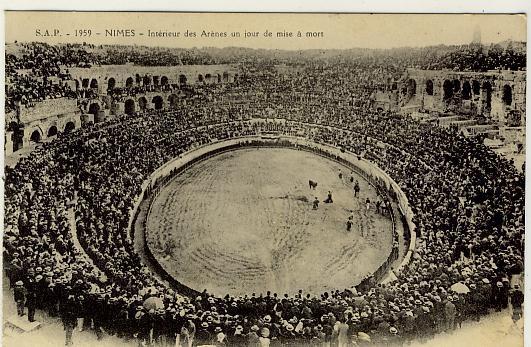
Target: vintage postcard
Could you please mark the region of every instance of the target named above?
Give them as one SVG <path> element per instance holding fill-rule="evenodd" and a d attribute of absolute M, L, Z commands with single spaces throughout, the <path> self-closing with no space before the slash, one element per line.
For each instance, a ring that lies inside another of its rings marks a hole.
<path fill-rule="evenodd" d="M 5 11 L 5 36 L 3 292 L 3 346 L 126 346 L 181 347 L 204 346 L 454 346 L 523 346 L 527 37 L 527 15 L 523 14 L 224 13 Z"/>

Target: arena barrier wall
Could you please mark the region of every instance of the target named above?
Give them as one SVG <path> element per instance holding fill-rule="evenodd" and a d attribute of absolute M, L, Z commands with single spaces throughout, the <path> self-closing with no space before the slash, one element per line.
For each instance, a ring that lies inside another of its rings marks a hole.
<path fill-rule="evenodd" d="M 339 153 L 334 154 L 330 150 L 338 151 L 338 149 L 327 144 L 318 144 L 297 136 L 264 136 L 256 135 L 226 139 L 202 145 L 194 148 L 180 157 L 174 159 L 164 164 L 152 173 L 148 179 L 144 181 L 141 192 L 131 212 L 129 224 L 129 238 L 134 238 L 133 224 L 138 216 L 140 203 L 145 199 L 149 199 L 149 208 L 146 217 L 151 210 L 151 203 L 162 189 L 177 175 L 199 162 L 228 151 L 246 147 L 282 147 L 309 151 L 335 161 L 351 169 L 368 181 L 379 193 L 383 197 L 385 205 L 390 214 L 393 226 L 392 235 L 392 249 L 386 261 L 375 271 L 354 288 L 361 290 L 367 288 L 380 281 L 389 270 L 392 263 L 398 259 L 399 253 L 396 241 L 398 237 L 396 233 L 396 219 L 389 199 L 397 200 L 401 211 L 408 210 L 407 199 L 400 201 L 401 197 L 406 198 L 399 186 L 383 171 L 374 164 L 360 158 L 356 164 L 346 159 Z M 146 230 L 146 218 L 142 221 L 143 225 L 144 251 L 146 256 L 158 272 L 160 276 L 184 294 L 196 295 L 200 293 L 184 285 L 171 276 L 156 259 L 149 246 Z M 409 249 L 406 255 L 408 261 L 413 250 Z M 401 265 L 407 264 L 405 257 Z"/>

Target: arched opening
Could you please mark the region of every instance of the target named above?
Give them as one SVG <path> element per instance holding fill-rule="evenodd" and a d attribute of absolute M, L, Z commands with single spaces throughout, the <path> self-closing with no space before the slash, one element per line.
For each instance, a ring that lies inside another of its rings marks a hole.
<path fill-rule="evenodd" d="M 407 93 L 410 98 L 416 95 L 416 82 L 414 79 L 410 79 L 408 80 L 407 89 Z"/>
<path fill-rule="evenodd" d="M 482 86 L 483 92 L 483 97 L 484 105 L 486 109 L 490 109 L 491 108 L 492 90 L 492 86 L 490 82 L 486 81 L 487 82 L 484 82 Z"/>
<path fill-rule="evenodd" d="M 168 78 L 166 76 L 162 76 L 161 79 L 161 85 L 164 86 L 168 84 Z"/>
<path fill-rule="evenodd" d="M 84 79 L 82 79 L 82 88 L 88 88 L 89 86 L 90 80 L 86 78 Z"/>
<path fill-rule="evenodd" d="M 135 113 L 135 103 L 133 99 L 127 99 L 125 102 L 124 106 L 124 110 L 125 114 L 131 115 Z"/>
<path fill-rule="evenodd" d="M 199 74 L 198 77 L 198 82 L 201 83 L 204 81 L 204 78 L 202 74 Z"/>
<path fill-rule="evenodd" d="M 236 81 L 238 80 L 239 76 L 238 74 L 235 74 L 233 80 Z M 388 81 L 388 85 L 390 84 L 391 80 L 389 77 Z"/>
<path fill-rule="evenodd" d="M 72 132 L 75 128 L 75 126 L 74 122 L 70 121 L 66 123 L 64 131 L 66 133 Z"/>
<path fill-rule="evenodd" d="M 93 78 L 90 83 L 90 88 L 98 88 L 98 83 L 97 79 Z"/>
<path fill-rule="evenodd" d="M 179 75 L 179 84 L 182 85 L 186 85 L 187 81 L 187 77 L 183 74 Z"/>
<path fill-rule="evenodd" d="M 56 126 L 52 126 L 48 129 L 47 136 L 48 137 L 56 136 L 58 132 L 57 128 Z"/>
<path fill-rule="evenodd" d="M 141 85 L 140 84 L 142 80 L 141 76 L 137 73 L 135 76 L 135 80 L 137 85 Z"/>
<path fill-rule="evenodd" d="M 40 142 L 41 140 L 41 134 L 39 130 L 34 130 L 31 135 L 30 137 L 30 141 L 36 143 Z"/>
<path fill-rule="evenodd" d="M 212 75 L 209 73 L 205 75 L 205 81 L 206 83 L 210 83 L 211 81 Z"/>
<path fill-rule="evenodd" d="M 462 96 L 464 100 L 470 100 L 472 95 L 471 86 L 469 82 L 467 81 L 466 80 L 463 84 L 462 89 Z"/>
<path fill-rule="evenodd" d="M 115 88 L 116 82 L 115 78 L 112 78 L 112 77 L 108 79 L 108 90 L 113 90 Z"/>
<path fill-rule="evenodd" d="M 431 96 L 432 94 L 433 96 L 433 90 L 434 92 L 433 85 L 433 81 L 431 80 L 427 80 L 426 83 L 426 94 Z"/>
<path fill-rule="evenodd" d="M 158 86 L 160 81 L 160 76 L 153 76 L 153 84 L 156 86 Z"/>
<path fill-rule="evenodd" d="M 156 96 L 152 99 L 152 103 L 153 103 L 156 110 L 159 110 L 163 108 L 163 98 L 160 96 Z"/>
<path fill-rule="evenodd" d="M 89 105 L 89 108 L 88 113 L 96 116 L 100 110 L 100 105 L 97 103 L 93 103 Z"/>
<path fill-rule="evenodd" d="M 511 86 L 507 85 L 504 85 L 503 90 L 502 101 L 503 101 L 505 105 L 510 106 L 512 103 L 512 90 Z"/>
<path fill-rule="evenodd" d="M 179 100 L 178 96 L 174 94 L 170 94 L 172 95 L 169 95 L 168 100 L 169 107 L 173 109 L 178 107 L 178 101 Z"/>
<path fill-rule="evenodd" d="M 134 81 L 132 77 L 130 77 L 126 79 L 126 88 L 132 88 L 134 83 Z"/>
<path fill-rule="evenodd" d="M 458 93 L 460 91 L 461 87 L 460 81 L 456 79 L 455 80 L 454 79 L 452 83 L 453 85 L 453 91 L 454 93 Z"/>
<path fill-rule="evenodd" d="M 143 78 L 143 85 L 146 86 L 151 84 L 151 77 L 147 75 L 146 74 Z"/>
<path fill-rule="evenodd" d="M 142 111 L 145 111 L 147 107 L 147 99 L 144 97 L 140 97 L 138 100 L 139 109 Z"/>
<path fill-rule="evenodd" d="M 217 83 L 221 83 L 222 82 L 222 78 L 220 74 L 217 74 Z"/>
<path fill-rule="evenodd" d="M 453 94 L 453 84 L 449 80 L 445 80 L 443 84 L 444 100 L 448 100 L 448 99 L 452 98 Z"/>
<path fill-rule="evenodd" d="M 228 82 L 229 80 L 229 76 L 228 72 L 224 72 L 223 75 L 223 82 Z"/>
<path fill-rule="evenodd" d="M 480 84 L 477 80 L 473 80 L 472 85 L 472 90 L 474 94 L 475 95 L 479 95 L 480 93 L 480 88 L 481 90 Z"/>

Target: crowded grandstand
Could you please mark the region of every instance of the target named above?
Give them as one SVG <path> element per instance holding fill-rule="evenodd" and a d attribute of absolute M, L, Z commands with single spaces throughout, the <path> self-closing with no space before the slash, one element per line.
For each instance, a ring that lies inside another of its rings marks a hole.
<path fill-rule="evenodd" d="M 391 110 L 377 109 L 374 104 L 374 91 L 388 91 L 400 81 L 407 68 L 465 71 L 508 70 L 525 71 L 526 53 L 515 44 L 431 47 L 414 49 L 284 52 L 244 49 L 135 49 L 119 46 L 21 44 L 6 48 L 6 114 L 11 114 L 5 128 L 15 137 L 24 137 L 24 124 L 18 114 L 48 99 L 74 100 L 84 115 L 94 99 L 102 99 L 102 109 L 151 92 L 177 93 L 179 100 L 168 106 L 157 107 L 155 102 L 131 111 L 90 118 L 77 128 L 52 134 L 46 142 L 32 137 L 33 144 L 13 165 L 5 167 L 4 268 L 20 314 L 33 321 L 36 309 L 63 320 L 69 345 L 74 328 L 89 329 L 102 340 L 107 334 L 151 346 L 181 345 L 252 346 L 307 345 L 396 346 L 458 329 L 465 320 L 476 320 L 512 305 L 514 319 L 520 319 L 523 293 L 513 279 L 523 273 L 525 174 L 513 162 L 484 145 L 485 135 L 466 136 L 455 127 L 445 127 Z M 162 165 L 203 145 L 265 133 L 276 136 L 296 136 L 316 144 L 334 147 L 374 164 L 388 174 L 406 196 L 413 215 L 410 232 L 416 239 L 407 263 L 398 270 L 389 268 L 393 280 L 367 282 L 318 294 L 301 291 L 295 295 L 268 291 L 238 296 L 216 296 L 201 290 L 193 294 L 169 283 L 148 268 L 136 250 L 130 224 L 138 201 L 145 197 L 143 184 Z M 152 66 L 231 64 L 237 72 L 228 79 L 145 83 L 142 77 L 121 85 L 75 85 L 70 71 L 111 65 Z"/>

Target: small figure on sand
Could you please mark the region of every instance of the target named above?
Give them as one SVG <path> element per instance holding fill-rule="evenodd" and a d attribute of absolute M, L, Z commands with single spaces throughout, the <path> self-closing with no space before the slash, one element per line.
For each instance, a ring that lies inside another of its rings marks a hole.
<path fill-rule="evenodd" d="M 328 191 L 327 198 L 323 201 L 326 203 L 333 203 L 332 195 L 331 191 Z"/>
<path fill-rule="evenodd" d="M 313 202 L 313 208 L 314 210 L 318 209 L 319 203 L 319 201 L 317 197 L 316 196 Z"/>

